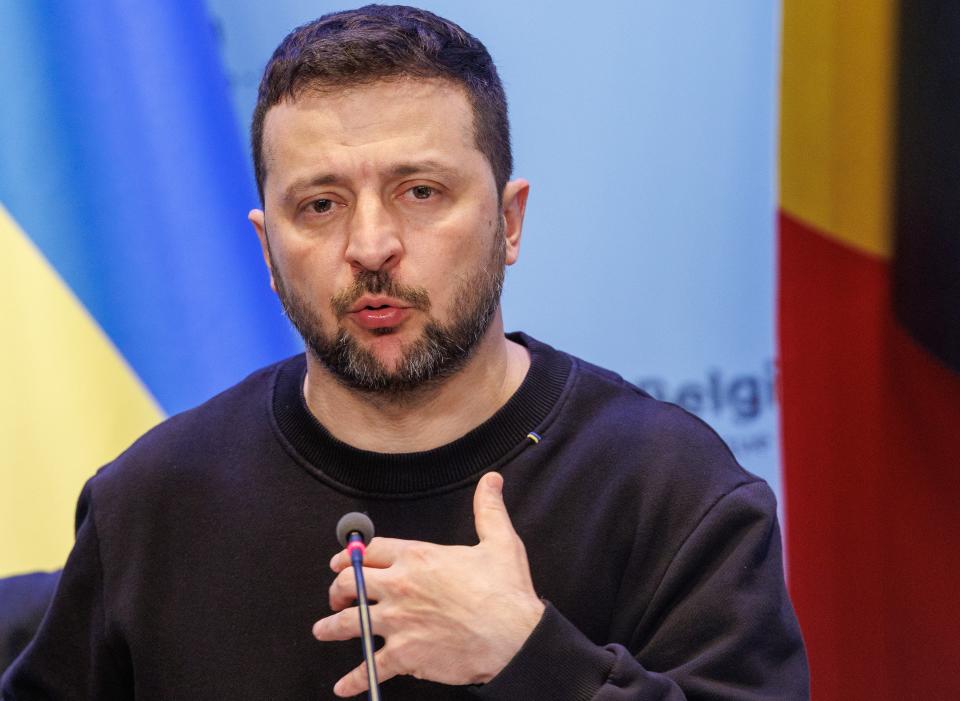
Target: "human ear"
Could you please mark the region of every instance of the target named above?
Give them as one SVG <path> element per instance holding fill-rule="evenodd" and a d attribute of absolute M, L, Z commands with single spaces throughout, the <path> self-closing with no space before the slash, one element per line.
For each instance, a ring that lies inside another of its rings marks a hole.
<path fill-rule="evenodd" d="M 519 250 L 526 204 L 530 188 L 529 182 L 521 178 L 509 181 L 504 187 L 502 201 L 502 211 L 505 222 L 506 255 L 505 260 L 506 265 L 512 265 L 519 258 Z"/>
<path fill-rule="evenodd" d="M 265 213 L 259 209 L 252 209 L 248 214 L 248 219 L 253 226 L 259 240 L 264 261 L 269 273 L 271 289 L 276 293 L 277 291 L 269 248 L 269 244 L 265 224 Z"/>

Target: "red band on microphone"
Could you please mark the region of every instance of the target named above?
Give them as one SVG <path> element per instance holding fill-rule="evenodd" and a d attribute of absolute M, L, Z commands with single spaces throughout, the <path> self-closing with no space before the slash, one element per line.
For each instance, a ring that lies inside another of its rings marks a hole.
<path fill-rule="evenodd" d="M 348 552 L 352 555 L 354 550 L 359 550 L 361 557 L 365 556 L 365 546 L 362 540 L 357 539 L 348 543 L 347 548 Z"/>

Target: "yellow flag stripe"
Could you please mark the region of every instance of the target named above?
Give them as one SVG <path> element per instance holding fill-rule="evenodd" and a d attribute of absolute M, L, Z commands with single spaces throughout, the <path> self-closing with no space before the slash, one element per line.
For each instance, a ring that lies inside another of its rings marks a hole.
<path fill-rule="evenodd" d="M 61 567 L 72 544 L 74 508 L 83 483 L 99 466 L 113 458 L 134 439 L 163 418 L 162 411 L 97 324 L 0 203 L 0 285 L 0 322 L 3 326 L 0 360 L 3 375 L 0 407 L 0 575 Z"/>
<path fill-rule="evenodd" d="M 849 245 L 872 254 L 888 257 L 891 251 L 892 214 L 895 40 L 896 7 L 891 0 L 787 0 L 784 9 L 780 161 L 781 207 L 790 214 Z"/>

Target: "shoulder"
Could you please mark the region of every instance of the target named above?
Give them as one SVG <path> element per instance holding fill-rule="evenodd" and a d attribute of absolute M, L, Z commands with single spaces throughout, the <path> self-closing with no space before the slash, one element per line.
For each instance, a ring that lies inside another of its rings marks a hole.
<path fill-rule="evenodd" d="M 574 371 L 576 378 L 575 399 L 580 408 L 588 408 L 592 427 L 605 435 L 614 434 L 633 448 L 668 456 L 675 453 L 690 454 L 703 453 L 719 463 L 736 467 L 736 472 L 740 477 L 749 474 L 736 464 L 736 460 L 729 448 L 715 430 L 698 416 L 675 404 L 656 399 L 640 388 L 632 384 L 616 373 L 574 357 Z"/>
<path fill-rule="evenodd" d="M 571 366 L 567 387 L 553 423 L 545 433 L 558 439 L 567 469 L 587 471 L 591 479 L 599 480 L 651 509 L 655 503 L 670 504 L 696 518 L 695 514 L 704 514 L 712 505 L 745 485 L 756 484 L 749 492 L 765 492 L 764 509 L 774 509 L 772 494 L 761 479 L 743 468 L 721 437 L 703 420 L 679 406 L 656 399 L 614 372 L 573 356 L 568 356 Z M 531 339 L 533 352 L 560 353 Z"/>
<path fill-rule="evenodd" d="M 153 487 L 173 481 L 202 477 L 206 471 L 231 459 L 242 460 L 243 455 L 258 442 L 262 444 L 264 434 L 270 432 L 272 390 L 278 369 L 290 364 L 302 363 L 302 356 L 297 356 L 257 370 L 238 383 L 194 408 L 168 418 L 142 436 L 113 461 L 100 469 L 90 483 L 91 493 L 103 492 L 114 493 L 133 489 L 142 493 Z"/>

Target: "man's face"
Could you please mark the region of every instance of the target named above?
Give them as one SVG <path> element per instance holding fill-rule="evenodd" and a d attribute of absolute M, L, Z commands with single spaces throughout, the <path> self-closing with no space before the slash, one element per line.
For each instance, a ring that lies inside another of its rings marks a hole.
<path fill-rule="evenodd" d="M 461 367 L 498 312 L 504 265 L 515 261 L 527 185 L 520 180 L 507 184 L 502 215 L 491 168 L 474 143 L 471 108 L 463 91 L 446 81 L 401 79 L 338 91 L 311 92 L 273 107 L 266 116 L 263 145 L 266 165 L 265 212 L 250 213 L 265 252 L 275 290 L 311 352 L 348 385 L 368 391 L 401 392 L 444 377 Z"/>

